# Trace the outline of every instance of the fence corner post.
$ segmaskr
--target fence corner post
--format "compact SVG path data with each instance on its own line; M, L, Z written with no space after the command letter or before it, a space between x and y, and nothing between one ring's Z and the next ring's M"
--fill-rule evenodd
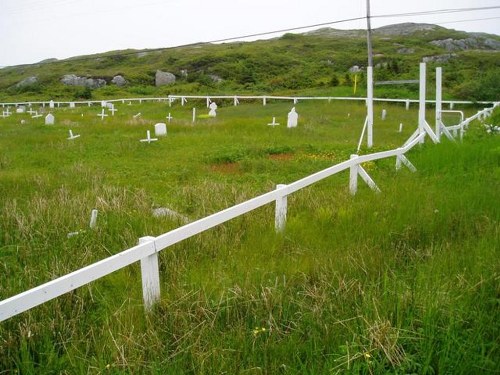
M276 232L283 232L285 228L287 211L287 194L281 194L276 198L275 221L275 228ZM279 184L276 186L276 190L279 190L287 186L284 184Z
M158 253L154 253L141 259L141 275L142 281L143 297L145 308L148 312L150 310L154 303L158 301L160 297L160 281L159 276ZM155 237L148 236L139 238L139 244L142 244L154 241Z
M357 191L357 190L358 168L359 164L355 164L350 167L350 171L349 190L351 195L355 195ZM353 159L359 158L357 154L351 154L350 157L351 161Z

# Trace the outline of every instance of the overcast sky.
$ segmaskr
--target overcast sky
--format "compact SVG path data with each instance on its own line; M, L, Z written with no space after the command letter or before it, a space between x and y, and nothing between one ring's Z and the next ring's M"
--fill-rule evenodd
M184 0L0 0L0 67L5 66L37 62L49 58L61 59L74 56L131 48L138 49L175 46L190 43L210 41L231 37L366 16L366 0ZM493 33L500 36L500 9L425 16L378 18L372 20L372 28L389 24L409 22L433 23L459 30ZM389 14L463 8L500 6L500 0L371 0L371 12L373 16ZM340 29L366 28L366 20L331 25Z

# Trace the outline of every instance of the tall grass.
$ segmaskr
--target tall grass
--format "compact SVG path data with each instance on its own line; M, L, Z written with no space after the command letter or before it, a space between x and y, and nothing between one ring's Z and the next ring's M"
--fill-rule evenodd
M0 324L0 373L179 373L208 374L437 373L475 374L494 373L499 367L498 251L500 206L497 199L499 168L498 139L477 127L470 130L463 144L426 145L408 155L419 172L394 171L394 159L364 165L383 192L377 195L362 185L354 198L348 194L348 175L339 174L290 196L286 231L275 234L273 206L265 207L164 250L160 255L162 295L152 314L143 313L139 266L133 265ZM3 121L0 140L1 215L0 232L0 299L5 298L134 245L141 235L159 235L182 224L173 217L154 218L151 208L167 206L194 220L343 160L354 151L362 122L363 106L299 103L299 128L266 127L272 116L286 113L290 106L273 102L267 106L249 105L221 107L218 118L190 124L190 108L158 109L158 105L120 106L119 116L102 121L88 108L56 112L58 125L48 128L32 122L22 126L12 119ZM402 145L417 114L392 105L388 110L395 118L377 122L377 150ZM168 111L175 112L168 137L148 146L138 141ZM87 228L91 208L99 208L98 227L94 230ZM82 137L74 142L64 140L69 126ZM404 134L397 133L400 121L409 121ZM132 113L143 112L143 121L131 121ZM79 230L81 234L68 238L67 233Z

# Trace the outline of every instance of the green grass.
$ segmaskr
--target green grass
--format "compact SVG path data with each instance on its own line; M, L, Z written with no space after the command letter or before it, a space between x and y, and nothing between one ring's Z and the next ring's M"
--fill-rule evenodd
M496 373L499 366L499 275L498 260L499 220L498 190L500 154L497 137L486 134L481 124L474 124L461 144L423 145L407 155L419 171L394 171L394 159L364 165L383 193L377 195L362 184L355 198L349 195L346 171L289 196L286 230L282 235L274 232L274 207L269 205L166 249L160 255L162 298L150 315L143 311L139 265L133 265L0 324L0 373L71 373L302 374L357 373L479 374ZM267 105L219 103L218 118L191 120L192 105L203 115L202 101L184 107L153 103L129 106L119 104L116 116L100 121L97 107L55 110L56 125L51 127L22 114L0 120L0 267L0 300L136 245L138 237L161 234L182 225L177 219L152 217L151 208L166 206L194 220L250 198L344 160L355 151L365 112L364 104L337 102L298 102L299 128L287 129L284 125L291 103L272 102ZM374 151L399 147L415 129L417 110L405 111L404 105L387 105L388 119L376 122ZM168 126L168 136L148 145L138 140L170 111L174 119ZM100 209L96 230L87 229L92 208ZM275 116L282 125L273 128L265 125ZM68 129L82 137L67 142ZM67 238L67 232L86 230L78 236ZM397 133L400 121L405 124L404 133ZM142 118L133 120L131 115L140 112Z

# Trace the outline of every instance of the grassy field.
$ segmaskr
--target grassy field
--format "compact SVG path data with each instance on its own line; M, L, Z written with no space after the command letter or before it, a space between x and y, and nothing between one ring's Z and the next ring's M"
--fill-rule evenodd
M336 175L289 197L287 228L281 235L274 232L274 206L267 206L163 251L160 256L162 298L150 315L143 312L139 265L133 265L0 324L0 374L98 373L205 374L328 374L343 373L498 374L500 353L498 248L500 207L498 203L500 149L497 136L488 135L476 122L462 144L423 145L407 154L419 172L394 171L394 159L363 165L383 192L376 195L363 184L354 198L348 193L348 173ZM199 114L208 113L202 101L168 107L165 103L119 104L117 115L100 120L98 107L55 109L56 125L44 126L42 121L20 113L0 121L0 300L136 245L139 236L158 235L182 225L182 219L152 216L153 208L168 207L193 221L349 158L355 152L366 109L361 102L298 102L299 128L287 129L285 125L290 103L272 102L267 105L219 103L218 118L191 120L191 108L196 105ZM377 118L384 107L388 110L387 120L375 122L375 151L400 147L416 127L416 107L406 112L403 105L376 105ZM175 119L168 125L168 136L148 145L138 141L170 112ZM99 210L96 230L87 228L92 208ZM82 137L67 141L69 128ZM281 126L267 126L274 115ZM68 239L68 232L83 231Z

